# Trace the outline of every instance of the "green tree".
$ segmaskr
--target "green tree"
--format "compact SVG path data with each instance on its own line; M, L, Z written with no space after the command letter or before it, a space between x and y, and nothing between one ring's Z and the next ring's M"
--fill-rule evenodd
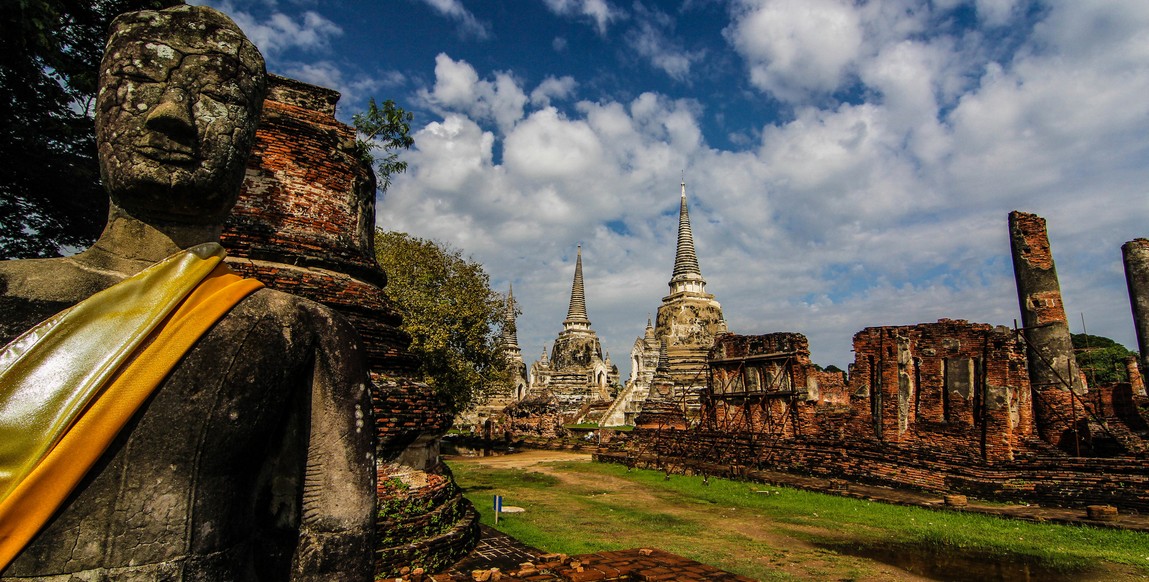
M504 297L490 289L488 276L481 265L462 256L460 251L445 244L400 233L376 230L375 244L378 260L388 275L387 292L403 315L402 327L412 338L411 351L420 361L424 378L436 391L451 414L458 413L474 400L480 401L494 390L506 385L510 379L500 341L506 310Z
M385 191L389 188L392 175L402 173L407 169L407 162L399 160L397 149L409 149L414 142L409 133L413 114L399 107L391 100L385 100L382 107L378 106L374 98L371 97L367 111L353 115L353 124L360 136L357 141L357 153L366 164L377 169L379 180L379 191ZM374 149L384 150L381 158L375 158Z
M6 0L0 3L0 258L54 257L69 247L77 248L91 244L106 221L107 199L99 180L94 133L93 104L108 26L114 17L126 11L183 4L182 0Z
M1071 334L1071 338L1079 368L1083 370L1090 385L1101 385L1128 381L1125 365L1125 361L1128 356L1136 354L1122 345L1107 337L1084 334Z

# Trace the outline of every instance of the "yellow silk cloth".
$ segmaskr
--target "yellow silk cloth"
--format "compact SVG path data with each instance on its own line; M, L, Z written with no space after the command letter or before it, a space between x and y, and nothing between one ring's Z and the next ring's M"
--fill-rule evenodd
M222 262L225 253L217 243L209 243L182 251L46 320L0 350L0 570L4 569L51 517L124 426L196 341L237 303L263 284L232 273Z

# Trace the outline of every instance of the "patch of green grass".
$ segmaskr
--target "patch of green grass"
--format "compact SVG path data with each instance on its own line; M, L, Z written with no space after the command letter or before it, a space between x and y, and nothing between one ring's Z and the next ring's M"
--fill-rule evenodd
M808 576L816 578L827 568L835 568L840 579L869 576L854 558L833 552L837 548L852 548L842 554L864 555L868 552L913 552L925 555L964 555L974 562L984 557L1023 563L1057 573L1081 572L1107 563L1134 566L1149 575L1149 535L1118 530L1030 523L974 514L896 506L755 483L672 475L602 463L557 463L549 466L553 472L590 474L595 486L567 486L554 476L523 470L493 470L466 463L452 463L452 471L487 523L492 523L490 494L503 494L506 504L525 506L525 514L504 514L498 528L526 543L553 552L576 554L651 545L757 579L786 579L779 569L788 564L794 570L795 557L736 531L725 531L721 526L725 517L739 517L762 528L829 549L807 554L821 563L807 567ZM621 482L656 498L659 503L634 503L626 493L608 488Z
M871 537L877 531L884 542L977 554L1025 556L1053 570L1070 571L1088 567L1099 561L1126 564L1149 570L1149 535L1120 530L1032 523L976 514L905 507L759 484L711 478L705 487L700 477L672 476L669 482L661 472L634 470L629 478L648 486L671 491L678 497L755 510L771 520L802 525L832 525L842 533ZM625 466L595 463L582 468L587 471L615 476L627 475Z

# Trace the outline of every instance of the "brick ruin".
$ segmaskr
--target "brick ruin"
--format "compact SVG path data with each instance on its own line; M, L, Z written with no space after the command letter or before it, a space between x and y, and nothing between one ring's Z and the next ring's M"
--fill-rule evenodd
M438 458L438 439L451 424L428 385L416 380L417 361L407 350L411 339L398 328L402 320L383 290L387 280L374 255L375 178L371 170L354 155L355 131L334 118L338 92L271 75L268 96L239 200L222 237L231 268L277 289L320 302L342 313L358 331L363 341L374 388L374 413L379 440L378 459L379 506L376 575L392 575L405 565L436 569L453 563L473 548L478 538L477 515Z
M810 361L807 339L799 333L717 336L707 358L708 379L698 422L671 427L666 421L639 423L629 436L599 450L599 460L737 476L763 469L1002 500L1031 501L1060 506L1111 504L1124 510L1149 511L1149 403L1136 357L1127 361L1130 382L1090 387L1076 367L1043 218L1016 212L1009 216L1023 325L1020 329L949 319L915 325L868 327L853 336L855 359L846 374L821 370ZM1149 252L1131 267L1128 248L1125 268L1149 273ZM1139 317L1137 299L1131 295L1135 317Z

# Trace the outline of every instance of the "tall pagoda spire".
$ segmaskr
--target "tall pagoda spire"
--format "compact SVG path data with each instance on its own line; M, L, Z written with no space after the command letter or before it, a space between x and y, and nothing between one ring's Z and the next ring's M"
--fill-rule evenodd
M565 329L579 328L584 329L589 329L590 325L586 310L581 253L581 246L579 244L575 271L570 302L567 316L563 323Z
M681 194L678 236L675 262L672 277L669 283L671 294L689 291L705 293L705 281L701 274L696 254L690 223L686 195L686 184L684 179L681 183Z
M517 338L517 332L515 303L513 295L513 284L509 286L506 304L505 320L503 328L503 342L505 347L516 351L520 351Z

